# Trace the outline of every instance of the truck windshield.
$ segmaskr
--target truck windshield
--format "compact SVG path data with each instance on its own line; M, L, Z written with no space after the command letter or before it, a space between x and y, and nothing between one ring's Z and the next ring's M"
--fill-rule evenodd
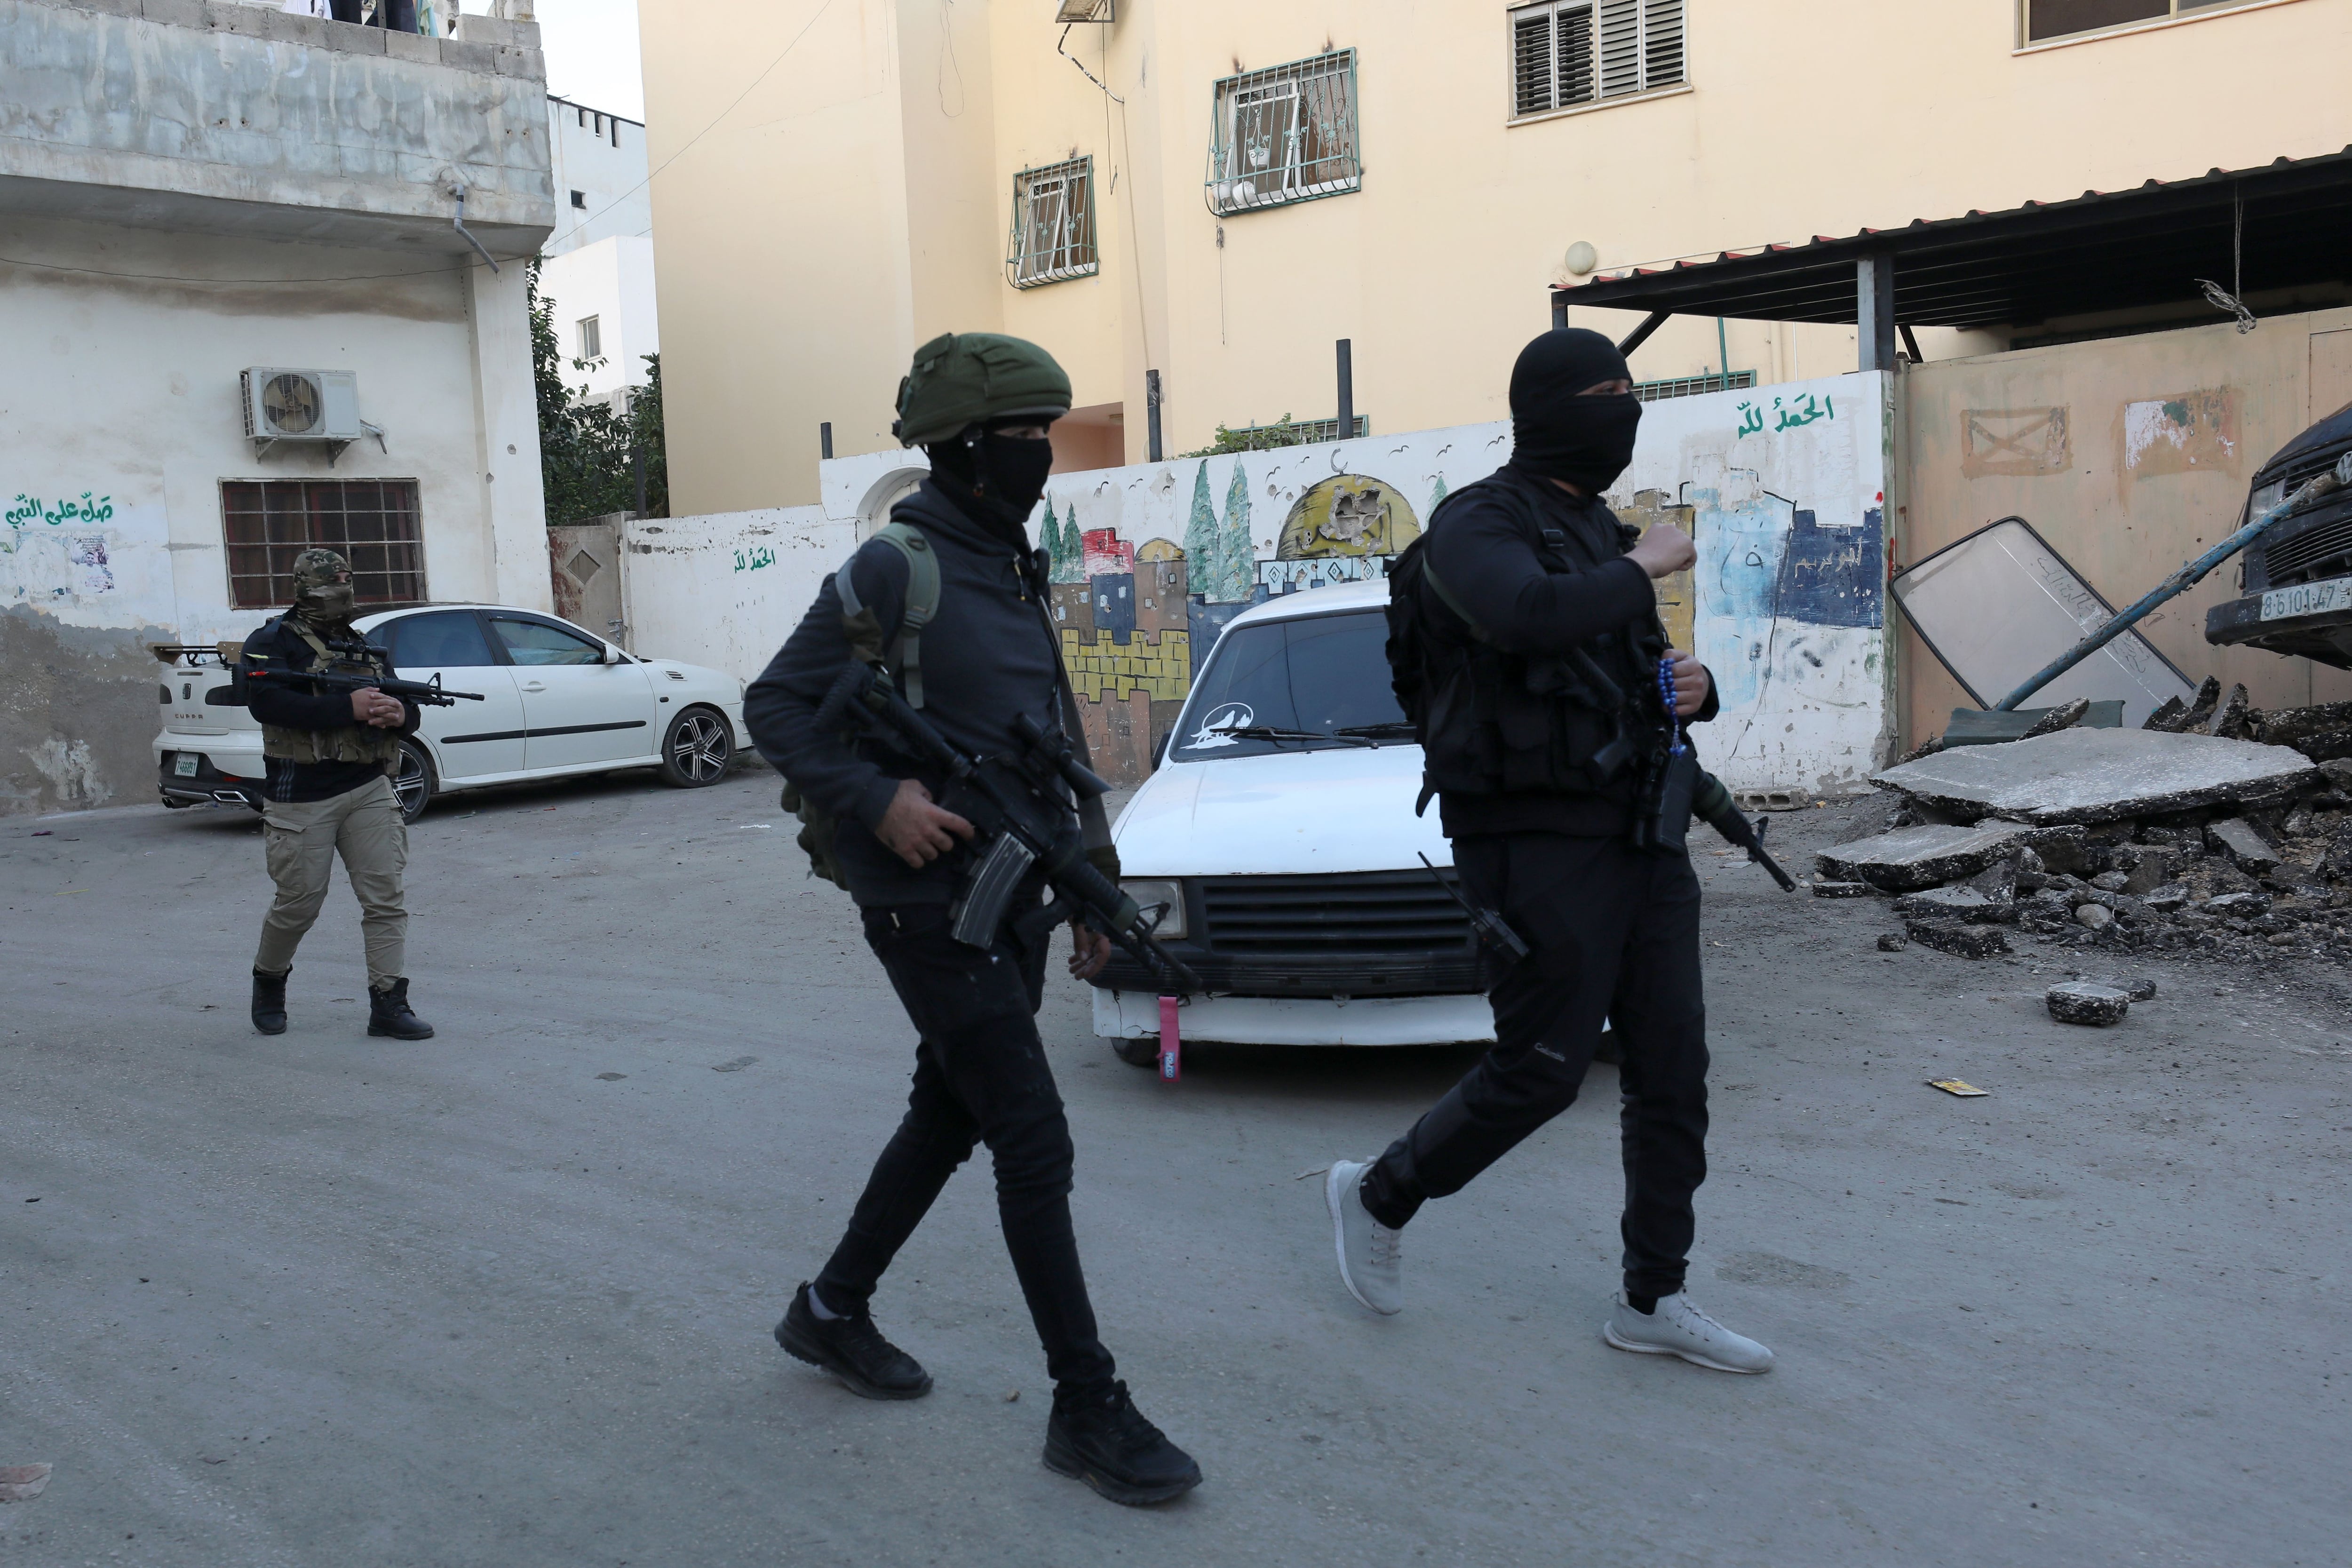
M1174 760L1191 761L1361 744L1366 732L1385 742L1409 743L1412 736L1392 690L1384 650L1387 625L1381 612L1371 610L1259 623L1231 629L1220 639L1195 688L1170 744ZM1251 726L1314 735L1316 739L1246 738L1216 731Z

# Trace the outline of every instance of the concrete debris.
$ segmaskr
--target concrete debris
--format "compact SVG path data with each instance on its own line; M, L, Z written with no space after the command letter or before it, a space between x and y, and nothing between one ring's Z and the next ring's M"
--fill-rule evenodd
M1996 900L1976 888L1965 885L1937 888L1904 895L1894 905L1898 915L1956 919L1969 923L1990 924L2014 921L2018 917L2016 904L2010 900Z
M2279 858L2259 833L2242 818L2233 817L2208 824L2205 829L2206 842L2210 848L2226 855L2239 868L2254 877L2276 869L2280 863Z
M2142 728L2150 731L2178 733L2193 731L2201 731L2220 704L2221 690L2218 679L2209 677L2202 682L2190 704L2184 709L2176 699L2170 699L2149 717Z
M2076 728L2003 745L1954 749L1877 773L1870 782L1935 810L1974 823L1990 817L2035 825L2093 824L2185 812L2228 803L2282 803L2319 782L2310 760L2290 748L2159 731Z
M2259 894L2251 892L2235 892L2215 896L2202 906L2205 913L2250 919L2268 913L2271 906L2270 900Z
M2125 990L2131 1000L2137 1002L2151 1000L2158 994L2157 984L2152 980L2141 978L2127 982L2114 982Z
M2242 684L2233 686L2204 729L2206 734L2220 738L2240 740L2247 738L2251 721L2257 723L2261 721L2251 708L2247 689Z
M1968 826L1930 823L1901 828L1822 852L1816 858L1817 872L1832 879L1864 882L1891 892L1911 891L1983 873L1995 860L2021 848L2034 847L2044 860L2070 837L2003 822Z
M51 1466L46 1463L13 1466L0 1466L0 1502L30 1501L44 1490L51 1475Z
M2025 730L2021 739L2031 739L2073 727L2082 721L2091 710L2091 700L2084 698L2078 698L2049 711Z
M2163 914L2173 913L2187 906L2192 895L2186 882L2171 882L2146 892L2142 900L2151 911Z
M2352 788L2352 700L2263 713L2258 738L2268 743L2291 746L2317 762L2347 762L2348 767L2334 776L2338 788Z
M1818 898L1839 899L1875 896L1880 890L1864 881L1821 879L1811 883L1812 896Z
M2093 903L2085 903L2074 910L2074 917L2076 922L2092 931L2098 931L2112 922L2116 917L2113 911L2103 905Z
M1957 920L1916 918L1906 921L1906 932L1910 941L1948 954L1972 959L1984 959L2010 952L2011 947L2001 931L1995 927L1964 923Z
M2127 872L2119 890L2143 896L2173 881L2180 858L2168 847L2158 846L2138 847L2135 846L2117 850L2115 858L2118 868ZM2131 851L2131 863L2126 868L2124 865L2126 849Z
M1905 951L1908 944L1908 938L1903 933L1888 932L1880 935L1877 939L1877 949L1884 952L1897 952Z
M2126 1015L2131 998L2126 990L2089 982L2068 982L2050 986L2044 1000L2052 1017L2065 1023L2094 1026L2111 1026L2122 1022Z
M2129 879L2128 874L2119 870L2109 870L2096 875L2089 879L2092 887L2104 891L2117 892L2124 891Z

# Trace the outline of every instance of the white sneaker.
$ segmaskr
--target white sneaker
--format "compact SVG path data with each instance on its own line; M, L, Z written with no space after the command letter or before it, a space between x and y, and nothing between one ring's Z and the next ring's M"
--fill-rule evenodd
M1761 1373L1771 1369L1775 1356L1766 1346L1727 1330L1703 1311L1685 1292L1658 1299L1654 1313L1643 1314L1633 1308L1622 1292L1616 1296L1613 1315L1602 1325L1602 1338L1613 1347L1638 1353L1675 1355L1703 1367L1738 1373Z
M1360 1186L1370 1162L1335 1161L1326 1179L1326 1198L1334 1225L1336 1250L1342 1281L1349 1294L1365 1308L1384 1315L1393 1315L1402 1310L1401 1264L1401 1231L1379 1224L1363 1205Z

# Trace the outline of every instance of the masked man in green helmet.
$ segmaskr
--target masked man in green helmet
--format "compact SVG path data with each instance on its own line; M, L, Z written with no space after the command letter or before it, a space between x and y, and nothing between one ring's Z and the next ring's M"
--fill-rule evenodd
M931 476L820 590L804 619L745 698L745 720L761 751L800 794L813 856L853 894L869 942L919 1035L908 1112L874 1168L844 1237L814 1282L801 1286L775 1335L785 1349L867 1398L908 1399L929 1392L931 1376L876 1329L868 1306L882 1274L960 1164L983 1142L992 1157L1003 1232L1056 1386L1044 1462L1124 1504L1162 1502L1199 1483L1199 1467L1136 1410L1097 1331L1069 1217L1074 1146L1034 1017L1042 997L1048 932L1024 933L1016 916L1043 907L1043 880L1022 889L990 946L971 945L951 934L950 907L971 867L972 824L935 803L948 782L933 769L877 742L819 729L818 709L853 658L883 665L908 700L965 756L1017 754L1017 720L1053 731L1076 721L1049 614L1047 561L1026 533L1054 458L1046 428L1071 406L1069 380L1045 352L1019 339L977 333L944 336L921 347L901 388L895 435L929 453ZM1071 973L1087 978L1108 958L1108 939L1074 925ZM1116 876L1102 830L1097 865Z
M278 892L265 920L253 971L252 1020L258 1031L274 1036L287 1029L286 987L296 948L323 907L334 859L339 853L362 909L370 991L369 1035L412 1040L431 1037L434 1032L410 1007L404 967L405 823L389 778L398 766L399 737L415 731L420 713L415 706L372 688L348 693L304 690L300 682L249 682L247 706L263 729L267 782L264 824L267 865ZM301 673L358 668L390 675L384 650L369 643L351 624L357 605L348 562L332 551L310 548L296 559L294 605L254 632L243 647L247 668Z

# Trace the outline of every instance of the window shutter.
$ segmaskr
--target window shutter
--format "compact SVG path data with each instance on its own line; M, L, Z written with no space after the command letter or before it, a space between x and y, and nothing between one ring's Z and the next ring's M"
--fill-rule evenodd
M1600 92L1605 98L1641 91L1642 0L1600 0L1599 33Z
M1645 90L1678 83L1684 79L1684 0L1645 0L1643 20L1643 86Z
M1554 16L1547 8L1516 16L1513 26L1514 75L1514 112L1521 115L1538 112L1554 107L1552 96L1552 34Z
M1593 7L1589 4L1563 7L1558 14L1559 104L1563 107L1591 101L1594 96Z

